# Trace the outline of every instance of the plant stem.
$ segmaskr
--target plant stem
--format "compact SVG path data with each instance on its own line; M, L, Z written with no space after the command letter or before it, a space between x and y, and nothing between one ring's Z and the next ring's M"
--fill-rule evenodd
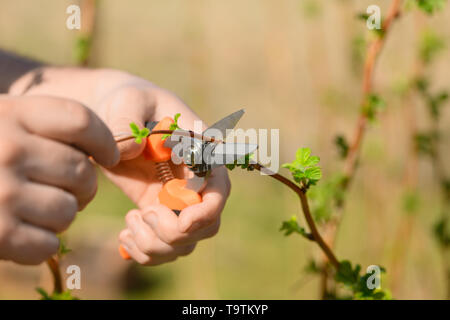
M306 196L306 190L297 185L293 182L287 178L277 173L271 171L262 165L257 163L258 164L250 164L254 169L267 173L271 177L279 181L287 186L297 194L300 199L301 204L303 213L311 233L314 241L317 243L333 266L337 269L339 268L339 262L332 250L324 240L318 231L310 210L308 200Z
M59 260L57 256L55 256L50 258L46 261L49 268L52 274L54 286L53 292L56 293L61 293L63 292L63 288L62 279L59 266Z
M386 38L393 22L400 14L400 6L403 0L393 0L390 7L386 18L382 26L383 34L382 36L378 36L371 44L367 52L363 71L362 98L361 107L365 105L369 96L372 91L373 85L374 69L380 53L385 43ZM367 114L361 111L355 130L348 154L345 160L344 169L344 173L347 179L344 187L346 188L353 177L357 166L357 160L359 152L366 129L368 120Z
M185 130L183 131L178 131L177 134L194 138L208 142L212 142L223 143L223 141L221 140L216 139L212 137L208 137L201 134L196 133L192 131ZM114 136L116 143L135 139L134 135L129 134L124 136L120 135ZM175 131L173 130L154 130L149 133L149 135L158 134L171 134Z

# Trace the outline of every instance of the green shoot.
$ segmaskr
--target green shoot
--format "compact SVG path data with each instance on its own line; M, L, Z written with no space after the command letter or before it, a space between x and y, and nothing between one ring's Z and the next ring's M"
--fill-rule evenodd
M145 138L150 134L150 130L147 128L139 129L139 128L134 122L129 124L132 131L132 135L135 139L135 141L137 144L141 144L144 138Z
M176 130L181 129L178 125L178 120L181 114L180 113L176 113L174 117L174 122L170 125L169 130L175 131ZM170 136L172 134L165 134L162 136L162 140L164 140Z
M296 153L296 159L290 163L283 164L282 167L290 170L295 181L307 189L309 186L314 185L322 178L322 173L321 168L317 165L320 160L320 158L316 156L311 156L311 150L308 148L299 148Z

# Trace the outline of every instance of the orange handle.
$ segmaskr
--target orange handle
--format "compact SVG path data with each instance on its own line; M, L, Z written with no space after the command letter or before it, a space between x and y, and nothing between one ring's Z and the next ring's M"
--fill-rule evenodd
M164 184L163 187L158 196L159 202L172 210L178 215L180 211L187 207L201 202L202 200L201 195L192 190L185 188L187 181L183 179L172 179ZM172 149L163 146L165 141L162 138L163 134L156 134L148 136L147 143L143 153L146 159L156 162L170 161ZM169 130L170 126L174 121L169 117L164 117L152 130ZM131 259L130 255L121 244L119 247L119 253L123 259L127 260Z
M202 200L201 195L194 191L189 189L185 188L187 181L183 179L173 179L164 184L164 185L158 196L160 203L175 211L178 215L180 211L187 207L201 202Z
M185 188L187 181L183 179L173 179L164 184L163 188L160 192L158 196L160 203L166 206L172 210L178 215L180 211L187 207L201 202L202 200L201 195L192 190ZM121 256L124 260L130 260L131 258L129 254L121 244L119 247L119 252Z
M163 134L154 134L147 137L147 143L143 153L146 159L156 162L160 162L167 161L171 159L171 154L172 150L169 148L164 146L165 139L162 140ZM171 124L175 122L171 117L166 117L159 121L153 129L154 130L169 130Z

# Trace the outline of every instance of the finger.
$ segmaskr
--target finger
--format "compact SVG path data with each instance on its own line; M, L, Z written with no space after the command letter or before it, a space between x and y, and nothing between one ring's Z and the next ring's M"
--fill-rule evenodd
M31 180L43 184L55 186L66 190L74 195L77 198L80 211L93 199L97 190L97 175L95 167L85 154L67 145L37 136L30 136L26 149L26 156L24 160L24 174Z
M179 230L183 233L193 233L204 228L215 224L219 218L224 206L230 191L230 182L226 170L223 168L218 168L212 172L207 184L202 194L202 202L192 206L190 206L181 211L178 222Z
M171 210L167 207L163 205L158 204L156 205L152 205L147 207L142 210L142 217L144 221L148 224L155 233L157 237L167 244L171 245L182 244L187 244L194 243L195 240L189 238L189 234L180 232L178 225L178 218L176 214Z
M14 209L21 220L29 224L47 229L54 232L58 233L67 229L75 217L78 207L76 198L71 194L60 189L49 186L29 182L24 184L22 188L21 199L17 201Z
M35 227L25 223L19 223L15 228L14 232L10 232L10 236L6 240L6 253L1 255L8 260L11 260L17 263L29 265L33 265L40 264L58 251L59 245L59 240L54 233L46 230Z
M132 259L141 264L146 264L150 263L151 260L149 256L141 252L137 247L133 238L130 230L128 229L123 229L119 235L119 240L120 244L122 247L129 255Z
M149 225L143 221L142 216L138 210L133 210L127 215L126 220L128 228L131 232L134 240L139 250L145 254L155 258L174 259L179 256L183 256L189 254L195 248L195 244L191 245L186 245L172 246L160 240Z
M133 238L132 231L127 228L121 232L119 237L121 246L126 250L130 257L134 259L137 262L143 265L147 265L152 266L158 265L176 260L178 256L184 255L186 254L175 255L177 254L169 254L160 256L152 255L154 254L148 255L141 251L137 245L137 241ZM192 251L195 246L195 244L190 251L187 254Z
M105 107L102 112L106 123L113 133L118 138L122 135L131 135L130 123L135 122L139 128L144 128L146 122L151 120L153 116L155 102L146 91L135 87L125 87L118 90L104 102ZM118 147L121 155L122 160L134 159L140 155L145 147L145 138L142 144L137 144L132 140L123 141L118 143Z
M14 106L20 122L29 132L51 139L57 140L67 144L72 144L87 154L91 156L101 165L108 167L114 166L119 160L119 153L114 139L110 131L102 120L86 107L75 101L60 98L28 96L17 98Z

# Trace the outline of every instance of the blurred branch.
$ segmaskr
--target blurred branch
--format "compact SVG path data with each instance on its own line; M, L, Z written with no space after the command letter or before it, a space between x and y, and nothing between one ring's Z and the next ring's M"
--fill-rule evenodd
M75 55L76 63L80 66L88 67L91 58L92 50L93 37L96 23L96 18L97 0L81 0L81 28L79 36L77 38L75 48Z
M400 16L400 8L403 0L393 0L388 10L387 16L382 25L382 32L378 34L375 40L373 40L368 49L365 60L363 73L362 94L362 100L360 106L360 114L356 124L355 130L349 145L349 149L344 161L344 178L341 186L344 191L348 190L350 184L354 177L357 168L358 158L369 119L368 114L362 110L369 100L373 90L373 82L375 66L381 51L395 19ZM324 225L325 231L325 237L331 247L334 247L338 227L342 218L342 212L345 204L343 200L337 208L336 216ZM329 273L324 271L322 274L322 279L321 283L322 289L322 298L328 297L328 283ZM328 269L324 265L323 270ZM328 263L325 258L324 264Z
M371 44L368 50L365 61L363 75L362 96L361 108L366 104L369 97L372 92L373 85L374 69L380 53L384 45L392 24L395 19L400 15L400 6L403 0L393 0L390 7L386 18L382 26L383 33L376 38ZM351 180L354 176L357 165L357 160L368 121L367 113L361 112L355 130L345 162L344 167L344 173L347 179L345 179L344 188L347 188Z

